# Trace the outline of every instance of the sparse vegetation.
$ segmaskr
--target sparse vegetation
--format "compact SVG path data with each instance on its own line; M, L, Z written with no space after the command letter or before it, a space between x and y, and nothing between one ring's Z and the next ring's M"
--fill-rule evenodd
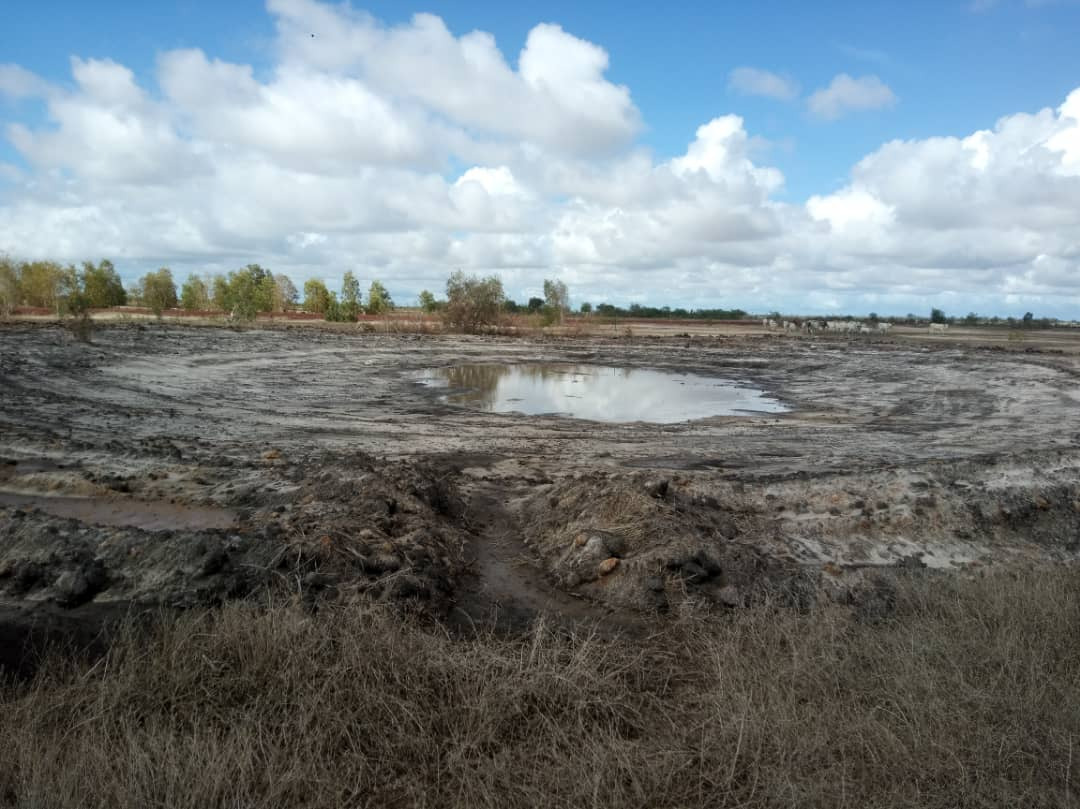
M542 310L545 325L550 325L562 323L564 315L569 312L570 304L568 289L563 281L544 279L544 293L545 297Z
M1075 570L1057 569L975 579L915 579L881 591L893 610L878 619L849 608L823 607L804 612L766 607L722 616L685 618L641 638L603 638L584 629L568 632L540 624L523 637L502 639L487 633L459 640L379 606L359 605L310 613L298 607L238 605L169 622L147 639L128 635L107 659L91 667L53 667L30 685L6 687L0 717L0 796L16 806L322 806L343 805L679 807L868 806L884 807L1069 806L1077 802L1076 749L1080 731L1080 679L1074 630L1080 618L1080 580Z
M418 297L418 305L424 313L430 314L436 312L440 305L433 294L428 290L422 290Z
M175 283L169 268L162 268L155 272L148 273L141 278L137 286L136 296L143 305L151 309L155 316L160 318L165 309L176 308L178 301Z
M370 285L368 295L367 314L380 315L390 312L394 308L394 304L389 293L383 284L379 280L374 280Z
M498 323L505 297L501 281L496 275L483 278L476 276L466 276L460 269L449 277L446 285L447 303L443 313L444 321L448 327L467 332L475 332Z
M360 285L351 271L347 271L343 277L340 304L342 319L347 321L354 322L362 311Z
M320 279L308 279L304 285L304 298L302 306L304 311L319 314L324 314L330 305L331 295L324 282Z
M209 290L205 282L199 274L190 274L181 286L180 301L181 307L187 311L200 311L209 309L211 304Z

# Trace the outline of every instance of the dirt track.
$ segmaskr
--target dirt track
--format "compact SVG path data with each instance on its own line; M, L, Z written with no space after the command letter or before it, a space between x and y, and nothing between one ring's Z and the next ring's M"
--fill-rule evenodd
M983 565L1074 560L1080 553L1080 361L1075 354L1000 351L964 344L748 337L649 340L584 337L547 340L348 334L306 328L249 330L120 324L98 329L88 346L57 327L11 326L0 331L0 537L0 597L10 603L56 603L73 608L130 601L183 607L216 602L277 584L314 601L362 588L443 614L482 620L496 608L512 621L543 611L620 620L685 603L738 605L771 592L798 599L813 591L857 597L869 571L899 564L968 571ZM673 425L611 424L469 411L440 402L437 393L405 378L410 371L465 362L501 363L521 361L593 363L687 371L753 382L794 409L782 415L713 418ZM618 559L610 575L597 572L605 559Z

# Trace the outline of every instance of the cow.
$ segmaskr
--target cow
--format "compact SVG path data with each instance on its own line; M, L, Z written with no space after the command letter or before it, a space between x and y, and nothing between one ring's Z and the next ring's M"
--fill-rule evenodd
M945 333L948 328L948 323L929 323L929 333Z

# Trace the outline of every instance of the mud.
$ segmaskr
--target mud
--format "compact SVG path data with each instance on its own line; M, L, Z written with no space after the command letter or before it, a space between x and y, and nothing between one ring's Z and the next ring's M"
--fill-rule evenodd
M856 598L870 577L901 567L973 575L987 565L1074 563L1080 553L1080 359L1075 352L1000 351L974 344L727 337L665 339L594 337L524 339L351 333L287 327L245 330L121 324L97 329L89 345L58 328L14 326L0 332L0 602L13 606L160 605L182 608L270 591L311 604L361 592L445 619L518 623L539 615L630 624L682 608L730 609L768 597L798 605L818 597ZM415 383L420 371L466 364L523 363L614 366L726 379L758 389L793 409L784 413L743 413L668 424L599 422L556 416L487 412L441 400L442 391Z

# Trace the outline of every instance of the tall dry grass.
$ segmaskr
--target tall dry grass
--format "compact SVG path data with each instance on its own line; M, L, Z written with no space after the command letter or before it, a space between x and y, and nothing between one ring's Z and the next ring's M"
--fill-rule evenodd
M588 807L1068 807L1080 804L1077 746L1080 742L1080 576L1076 570L1043 570L971 581L942 578L901 583L891 615L873 623L837 606L803 613L767 607L715 617L676 619L645 639L612 638L540 625L523 638L455 638L371 604L309 614L298 608L240 605L167 623L148 638L132 634L93 667L56 667L30 684L5 689L0 707L0 804L27 807L287 807L291 806Z

